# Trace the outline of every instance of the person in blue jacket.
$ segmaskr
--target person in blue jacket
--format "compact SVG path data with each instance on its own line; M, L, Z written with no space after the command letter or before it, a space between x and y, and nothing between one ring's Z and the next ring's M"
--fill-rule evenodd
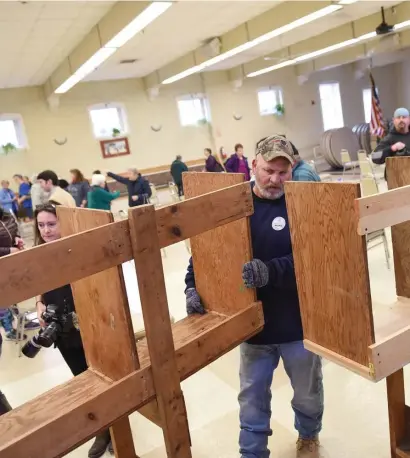
M123 184L127 187L129 200L129 206L133 207L149 203L149 198L151 197L152 193L149 183L135 168L130 168L128 171L128 178L109 172L108 171L107 176L112 178L117 181Z
M10 213L17 215L18 209L17 202L17 198L14 193L9 187L9 183L6 179L1 182L0 197L0 206L6 211Z
M263 304L265 324L262 331L240 346L240 432L239 441L241 458L268 458L270 454L268 447L268 437L273 434L270 426L271 414L271 387L273 375L281 358L292 386L294 394L291 404L295 414L295 427L298 433L297 446L297 456L318 452L324 407L321 358L304 348L302 327L286 203L284 193L284 182L291 180L294 161L294 150L286 137L275 135L258 142L255 159L252 164L255 181L252 185L254 212L250 218L252 246L254 259L243 266L243 280L246 287L257 289L257 297ZM188 314L205 312L195 286L195 277L191 259L186 278L186 302Z

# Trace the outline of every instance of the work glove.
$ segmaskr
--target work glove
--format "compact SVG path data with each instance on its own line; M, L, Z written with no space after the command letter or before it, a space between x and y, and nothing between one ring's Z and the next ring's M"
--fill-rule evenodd
M186 308L188 315L195 314L200 314L202 315L206 313L200 298L195 288L190 288L186 290Z
M253 259L253 260L244 264L242 274L242 278L246 287L249 288L259 288L263 287L267 285L269 280L269 269L265 263L258 259Z

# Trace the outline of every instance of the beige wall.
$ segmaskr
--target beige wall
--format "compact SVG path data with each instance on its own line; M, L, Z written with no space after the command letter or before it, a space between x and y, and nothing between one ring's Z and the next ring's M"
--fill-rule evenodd
M142 168L170 163L176 154L182 154L185 160L201 158L203 147L224 145L229 152L237 141L243 143L248 155L252 156L254 146L257 140L274 132L285 132L302 151L310 152L313 145L317 144L323 129L318 91L318 83L326 81L340 81L345 124L351 126L364 120L361 89L370 86L367 77L356 80L352 65L347 65L311 75L305 84L299 85L292 67L257 78L245 79L243 87L234 92L225 72L206 73L202 76L196 75L173 85L163 87L158 98L150 103L140 80L127 80L81 84L60 98L60 107L54 112L49 109L42 90L38 87L10 90L0 90L0 112L19 113L23 116L29 144L28 150L0 156L0 176L9 178L15 173L31 174L49 167L67 179L69 168L80 168L87 176L96 168L122 172L131 165ZM93 136L87 109L89 105L104 102L119 102L125 104L130 128L129 137L132 155L111 159L102 159L99 143ZM211 108L212 122L212 133L207 126L195 127L180 127L175 98L179 95L204 91L208 94ZM270 85L281 85L284 92L285 116L279 119L272 116L260 117L256 89ZM374 69L374 74L384 109L392 112L397 104L398 95L396 82L397 64ZM57 146L53 140L67 137L68 141L64 146ZM162 130L156 134L149 128L153 124L162 124ZM242 121L233 120L233 112L242 116Z

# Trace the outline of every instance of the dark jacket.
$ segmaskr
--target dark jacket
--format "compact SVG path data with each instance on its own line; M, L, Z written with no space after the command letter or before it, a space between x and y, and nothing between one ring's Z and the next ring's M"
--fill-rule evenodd
M394 127L379 143L376 148L372 154L372 161L376 164L384 164L387 157L398 156L410 156L410 132L406 134L403 134L397 131ZM406 146L405 150L396 152L391 150L391 146L398 142L403 142Z
M226 161L225 165L226 171L232 173L238 173L239 169L240 160L236 153L235 153L230 156L230 158ZM243 158L245 165L248 171L248 175L250 176L250 170L248 162L248 160L244 155Z
M91 209L108 210L108 212L111 208L111 201L119 197L121 192L117 191L112 193L107 191L103 188L99 186L93 186L88 193L87 198L87 207Z
M303 340L303 334L295 274L288 218L284 196L276 200L262 199L253 194L254 212L250 219L253 257L261 260L269 267L269 282L267 286L257 289L257 299L262 301L265 321L264 329L258 334L249 340L248 343L262 345L283 343ZM188 288L195 287L195 279L191 259L185 281ZM231 249L236 249L233 244Z
M74 199L78 208L81 206L83 201L87 201L87 195L90 189L90 184L86 181L83 182L75 183L70 184L67 188L66 190L71 194Z
M205 163L205 168L207 172L222 172L223 170L222 166L219 164L213 156L214 155L209 155Z
M175 160L171 165L170 172L172 176L174 181L177 185L182 183L182 173L188 171L188 168L185 163L179 160Z
M106 175L127 186L128 193L129 199L129 206L133 207L141 205L146 204L148 200L152 193L150 186L147 180L140 175L136 180L131 180L115 174L110 172ZM133 196L137 196L138 198L135 202L132 198Z
M13 216L6 212L4 212L2 217L0 220L0 257L10 254L10 248L15 247L15 238L19 236L17 223Z

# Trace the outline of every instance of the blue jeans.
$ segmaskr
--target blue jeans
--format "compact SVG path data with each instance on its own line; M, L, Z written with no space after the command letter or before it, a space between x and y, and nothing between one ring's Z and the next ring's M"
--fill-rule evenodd
M305 439L313 438L318 435L321 429L324 406L323 399L322 368L320 357L306 350L301 340L284 344L266 345L251 345L244 342L240 348L241 359L240 364L240 392L239 396L240 412L240 434L239 441L241 458L267 458L271 455L268 446L268 436L273 435L270 427L271 411L271 387L274 370L277 368L280 358L282 358L285 370L290 379L294 392L291 404L295 414L295 427L301 437Z

